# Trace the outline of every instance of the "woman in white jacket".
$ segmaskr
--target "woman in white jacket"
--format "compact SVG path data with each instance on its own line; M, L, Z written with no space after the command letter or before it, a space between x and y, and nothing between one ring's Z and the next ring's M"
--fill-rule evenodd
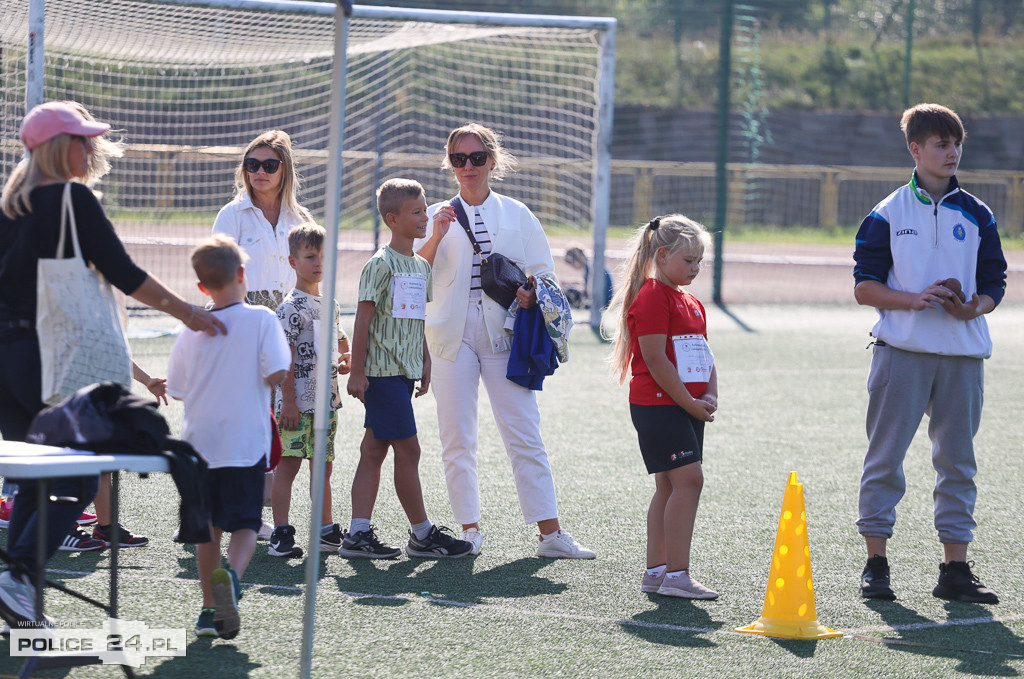
M430 221L426 238L417 241L418 252L432 264L433 299L427 306L425 331L432 362L431 385L434 390L447 486L455 520L463 525L462 539L472 542L474 555L481 550L482 536L477 464L478 423L477 410L479 384L482 378L492 406L492 413L511 463L524 522L539 525L539 557L593 559L595 553L578 544L559 524L553 479L540 432L540 416L535 393L505 378L512 338L503 329L506 310L482 291L480 284L480 262L464 229L457 222L454 209L448 201L429 207ZM490 190L489 179L500 179L515 166L515 158L503 148L496 132L476 123L454 129L448 137L443 168L452 170L469 223L484 255L496 251L513 260L530 276L552 276L554 267L548 243L539 221L523 203ZM519 288L516 300L525 309L537 303L535 291Z
M248 257L246 264L247 303L265 306L275 311L285 295L295 287L295 274L289 263L288 233L293 226L312 221L312 215L297 202L298 181L292 154L291 139L285 131L271 130L258 136L249 143L236 170L236 196L220 210L213 227L213 234L223 233L239 244Z

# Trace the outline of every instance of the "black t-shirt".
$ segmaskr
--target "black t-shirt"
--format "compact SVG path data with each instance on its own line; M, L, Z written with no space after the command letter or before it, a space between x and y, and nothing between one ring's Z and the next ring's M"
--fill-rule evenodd
M34 324L36 314L37 284L37 263L40 258L51 258L55 256L60 231L61 209L64 184L39 186L30 193L32 212L13 221L0 211L0 321L26 320ZM82 184L72 183L72 203L76 221L78 238L84 259L95 266L110 283L129 295L137 290L147 278L147 273L132 261L92 191ZM70 237L66 237L64 257L74 256L74 251Z

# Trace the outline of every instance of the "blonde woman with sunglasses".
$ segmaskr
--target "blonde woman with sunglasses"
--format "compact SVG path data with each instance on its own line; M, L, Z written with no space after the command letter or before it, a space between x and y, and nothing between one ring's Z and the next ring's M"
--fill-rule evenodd
M246 265L247 303L265 306L275 311L283 298L295 285L295 274L289 263L288 233L292 227L313 220L312 215L296 201L299 181L294 165L291 140L286 131L272 130L261 134L249 143L235 172L236 196L219 212L213 227L213 234L223 233L238 243L249 258Z
M432 363L431 384L435 394L446 481L455 520L463 525L462 539L472 543L474 555L480 552L483 538L477 469L478 424L477 403L481 378L488 394L496 424L511 463L523 520L538 525L538 557L592 559L596 554L578 543L560 526L552 474L540 430L540 414L535 392L506 378L512 340L503 328L507 310L483 292L480 281L480 257L476 255L465 230L459 225L450 200L430 206L426 237L415 242L420 255L432 264L433 300L427 304L425 332ZM515 169L516 159L503 148L499 136L492 130L474 122L451 131L442 168L451 170L459 188L459 198L484 256L496 251L515 261L529 277L553 277L554 267L549 245L539 221L523 203L492 191L489 182ZM526 309L537 304L536 290L520 287L515 300Z

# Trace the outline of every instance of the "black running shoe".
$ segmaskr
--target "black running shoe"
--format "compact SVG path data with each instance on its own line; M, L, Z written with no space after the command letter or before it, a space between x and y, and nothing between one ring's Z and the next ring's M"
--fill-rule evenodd
M933 590L932 594L936 597L949 600L976 603L997 604L999 600L997 594L982 584L977 576L972 573L971 568L974 562L965 562L951 561L947 563L940 563L940 573L937 586Z
M375 526L371 526L367 531L359 531L351 535L346 532L338 553L342 557L353 558L389 559L401 555L401 550L380 542L375 533Z
M862 574L860 585L860 595L865 598L888 600L893 600L897 598L890 586L890 571L887 558L876 554L868 559Z
M459 558L470 554L473 547L472 543L455 537L453 531L446 527L439 527L435 525L425 539L420 540L410 531L410 538L405 551L411 556L430 558Z
M295 545L295 528L290 525L283 525L275 528L271 536L268 552L269 556L288 558L297 558L303 556L303 550L299 547Z
M131 547L140 547L149 545L149 540L147 537L134 535L123 527L122 525L118 524L118 544L120 548ZM112 526L104 527L97 525L93 527L92 535L93 539L103 542L105 546L110 547L112 538Z
M319 549L321 553L337 553L343 541L343 536L339 524L335 523L331 525L331 530L326 534L321 533Z

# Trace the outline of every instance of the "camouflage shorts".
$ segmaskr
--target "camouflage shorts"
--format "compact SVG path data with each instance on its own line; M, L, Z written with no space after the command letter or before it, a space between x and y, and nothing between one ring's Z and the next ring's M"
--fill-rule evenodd
M309 459L313 459L314 445L314 413L300 413L299 427L296 431L281 429L280 432L282 444L282 457L291 457ZM332 410L329 416L326 451L326 461L333 462L334 458L334 441L337 430L337 412ZM276 416L280 422L281 415L277 412Z

